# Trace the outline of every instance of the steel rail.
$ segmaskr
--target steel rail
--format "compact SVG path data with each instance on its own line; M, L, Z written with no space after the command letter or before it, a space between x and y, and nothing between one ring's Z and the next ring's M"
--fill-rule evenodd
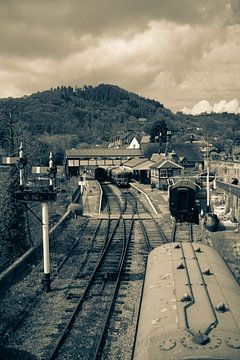
M177 229L179 229L179 226L176 224L180 224L175 221L173 225L171 237L171 242L176 242L176 237L177 231L178 233ZM193 225L192 223L188 223L189 227L189 236L190 242L193 242ZM181 242L183 240L177 240L177 241ZM184 241L186 241L185 238Z
M133 191L129 191L128 189L128 195L130 195L131 194L135 203L134 207L133 207L136 214L138 214L139 218L139 220L141 220L140 217L138 210L138 204L141 204L142 207L145 211L150 217L151 219L154 223L164 243L168 243L169 241L165 235L163 231L160 226L147 207L134 195Z
M63 330L62 333L58 339L54 349L49 357L51 360L56 358L59 351L64 343L70 332L73 326L75 319L81 310L83 304L94 279L100 267L107 252L109 246L112 240L116 230L119 225L121 217L122 216L120 216L110 237L106 233L106 238L108 238L108 239L104 247L101 252L99 260L94 269L85 288L83 293L80 298L75 309L72 314L68 323ZM106 230L109 231L109 228Z
M117 276L115 288L114 288L112 297L111 304L106 315L103 328L93 357L93 360L97 360L100 359L102 351L104 347L106 338L107 329L108 329L111 316L115 303L116 298L120 283L120 279L124 265L126 257L132 234L132 231L134 223L134 212L131 219L131 223L128 236L126 233L126 229L125 222L123 219L124 229L124 245L122 251L121 257L118 268L118 274Z

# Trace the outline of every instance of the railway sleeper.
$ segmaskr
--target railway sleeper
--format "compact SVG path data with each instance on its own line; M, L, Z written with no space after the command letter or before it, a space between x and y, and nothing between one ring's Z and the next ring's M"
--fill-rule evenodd
M70 293L66 294L66 299L68 300L77 299L81 298L82 294L78 294L69 292Z
M117 272L111 272L107 271L109 272L99 273L97 277L103 279L105 280L103 281L110 281L108 280L116 281L118 274Z
M92 274L92 272L82 272L84 273L80 273L76 278L78 279L82 279L89 278Z

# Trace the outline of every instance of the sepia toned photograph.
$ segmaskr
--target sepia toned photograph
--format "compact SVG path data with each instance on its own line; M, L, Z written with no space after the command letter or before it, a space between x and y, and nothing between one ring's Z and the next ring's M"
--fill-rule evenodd
M0 0L0 360L240 360L240 69L240 0Z

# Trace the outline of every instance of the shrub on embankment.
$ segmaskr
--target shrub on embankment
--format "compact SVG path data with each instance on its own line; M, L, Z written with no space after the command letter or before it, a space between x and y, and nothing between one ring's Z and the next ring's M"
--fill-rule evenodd
M26 226L25 209L23 205L15 200L14 196L14 192L17 188L18 184L17 185L18 179L17 174L18 170L16 168L12 168L2 174L1 173L0 190L0 271L1 271L8 266L18 257L26 251L30 246L29 239L26 233Z

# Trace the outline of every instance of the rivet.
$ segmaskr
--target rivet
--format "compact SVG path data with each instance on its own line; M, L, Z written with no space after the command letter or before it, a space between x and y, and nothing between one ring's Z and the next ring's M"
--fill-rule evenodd
M203 345L207 344L210 340L210 339L204 332L203 334L200 330L194 334L193 339L192 339L194 343L201 345Z
M224 312L228 311L228 309L225 304L224 302L220 301L218 301L217 306L216 305L215 309L220 312Z
M185 267L185 266L182 262L177 265L177 269L184 269Z
M191 297L189 293L184 293L183 297L181 299L182 302L189 301L191 301Z
M210 268L206 268L203 272L204 275L211 275L212 274Z

